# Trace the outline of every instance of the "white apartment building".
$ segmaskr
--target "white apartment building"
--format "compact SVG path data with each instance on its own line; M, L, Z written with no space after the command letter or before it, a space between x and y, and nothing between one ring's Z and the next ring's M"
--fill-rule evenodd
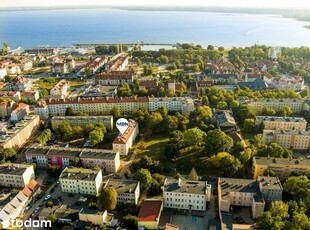
M182 113L182 114L189 113L195 110L195 107L192 99L188 97L172 97L166 98L162 97L160 98L149 98L149 111L154 111L158 110L158 108L162 107L166 107L168 111L174 111Z
M18 164L6 163L0 165L0 184L1 186L12 187L23 187L27 186L32 179L35 179L35 175L33 165L23 164Z
M111 150L99 149L75 148L65 147L45 146L33 145L26 150L25 154L26 162L31 163L36 163L38 167L43 168L47 168L48 164L53 165L57 165L63 168L70 166L72 166L75 160L79 158L84 168L93 168L97 166L101 168L103 172L117 172L120 166L120 161L119 152Z
M139 132L138 125L138 124L136 121L129 119L129 125L125 132L123 134L119 133L117 137L114 140L112 144L114 152L115 151L119 151L120 155L127 155L135 140Z
M267 116L256 116L256 124L259 125L263 123L264 129L272 130L273 129L280 130L278 129L291 130L298 130L305 131L307 127L307 122L304 118L300 117L287 117Z
M22 103L15 103L13 106L10 118L10 121L15 122L17 122L22 119L30 113L29 105Z
M164 184L163 193L163 197L164 207L169 208L182 209L200 211L205 211L206 209L207 202L210 202L211 196L211 185L204 181L191 181L183 179L170 179L166 178Z
M284 148L293 149L298 149L300 150L305 149L305 150L310 148L310 131L288 130L270 130L264 129L263 132L263 140L264 144L269 144L273 142L277 143L279 145Z
M111 86L117 86L126 83L129 85L133 85L134 73L133 71L112 71L110 72L104 72L96 75L95 78L95 83L96 85Z
M276 88L282 90L288 90L301 91L304 87L304 79L298 76L292 77L287 77L283 76L279 79L275 79L273 78L271 82L271 87Z
M72 193L90 195L97 195L100 191L102 180L102 174L101 170L90 169L80 168L70 167L66 167L62 172L59 178L60 183L62 192L68 193Z
M140 194L140 183L139 181L122 179L109 179L106 183L104 187L112 187L116 190L118 195L117 198L117 204L123 204L129 202L133 204L137 205Z
M66 98L65 97L68 91L69 87L69 82L63 79L64 80L59 81L50 91L50 95L53 96L62 98Z
M294 99L286 98L280 99L264 98L250 99L246 97L241 97L237 99L240 105L244 106L248 106L250 110L251 109L259 113L261 112L264 107L269 108L278 111L282 110L284 107L289 106L292 110L295 113L299 113L304 110L310 110L309 103L307 99Z
M1 67L0 65L0 80L4 79L4 78L7 74L8 76L7 71L5 67Z

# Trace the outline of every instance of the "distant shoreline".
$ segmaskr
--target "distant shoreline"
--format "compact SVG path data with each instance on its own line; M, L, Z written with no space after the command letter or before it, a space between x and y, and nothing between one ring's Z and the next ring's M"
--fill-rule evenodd
M98 8L106 9L110 9L134 11L172 11L179 12L177 11L188 12L211 12L216 13L239 14L251 14L274 15L279 15L286 18L293 18L300 21L310 22L310 9L291 9L285 8L281 9L269 8L245 8L223 7L189 6L186 7L182 6L178 6L174 7L170 6L121 6L105 5L107 6L100 5L95 6L60 6L46 7L42 6L36 7L0 7L0 12L13 11L31 11L54 10L68 10L91 9L100 9Z

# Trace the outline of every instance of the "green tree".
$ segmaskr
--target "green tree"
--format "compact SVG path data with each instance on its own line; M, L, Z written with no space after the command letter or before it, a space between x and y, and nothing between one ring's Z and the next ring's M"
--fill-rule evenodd
M16 158L17 154L15 150L11 148L7 148L1 149L0 147L0 161L4 162L14 160Z
M266 176L271 176L271 177L275 176L275 172L271 169L268 169L264 171L263 175Z
M192 169L189 175L189 180L196 181L198 181L198 176L196 171L195 168L192 168Z
M218 109L222 109L227 108L227 103L224 101L220 101L219 103L218 101L217 107Z
M122 85L118 87L118 96L123 97L128 97L132 95L132 91L130 87L127 83L123 83L125 84L120 84Z
M138 180L140 182L140 186L142 191L147 191L151 185L153 179L150 173L147 169L142 169L144 168L140 169L135 173L133 178L136 180Z
M102 140L103 142L104 137L104 133L103 133L102 129L98 128L96 128L90 132L89 135L88 139L89 139L92 145L96 145L100 143Z
M197 112L198 118L199 118L205 122L207 122L207 123L211 121L212 115L213 115L212 112L211 108L207 106L201 106L197 108Z
M117 204L117 197L118 195L116 189L112 187L105 187L102 191L99 198L100 203L103 210L107 210L110 211L115 209Z
M205 140L207 151L213 154L221 152L229 151L233 145L233 140L223 132L217 129L213 130L211 130L207 132L207 136L206 136Z
M57 214L52 213L48 215L47 219L51 221L52 223L56 223L58 219L56 215Z
M236 173L243 167L241 163L238 159L231 155L227 155L229 156L226 156L220 160L220 166L219 168L223 174L224 177L236 177L241 176Z
M183 140L182 144L186 147L192 146L190 147L198 146L202 145L204 142L205 136L206 138L206 133L202 131L198 128L193 128L186 130L183 134Z
M4 54L7 54L9 50L9 43L7 42L3 42L4 52Z
M214 50L214 46L212 45L208 45L207 48L209 50Z
M159 195L161 192L161 187L159 183L155 180L152 180L148 189L148 195L153 196Z
M129 214L125 216L124 215L123 221L124 227L128 229L137 229L138 227L138 219L137 217L130 214Z
M92 75L92 70L90 68L86 68L84 71L84 75L88 78Z
M139 68L141 66L142 62L142 61L138 58L136 62L136 64Z
M118 118L122 116L122 113L120 107L117 105L116 105L111 109L110 113L114 118Z
M309 93L307 89L304 89L304 90L300 92L300 96L303 98L305 98L309 97Z
M239 106L239 102L237 100L233 100L229 105L230 108L237 107Z
M274 116L276 114L275 110L274 110L270 108L264 107L262 110L261 115L264 116Z
M163 118L161 114L162 113L156 112L152 112L147 118L146 120L147 128L149 132L160 132L162 131L162 127L161 129L160 125L163 120Z
M254 119L245 119L243 127L244 132L247 133L253 133L255 131L256 125L256 124Z
M76 111L72 108L74 107L69 106L71 107L67 107L65 114L65 116L75 116L76 115Z
M158 108L158 111L162 116L164 119L168 114L168 109L165 107L162 107Z

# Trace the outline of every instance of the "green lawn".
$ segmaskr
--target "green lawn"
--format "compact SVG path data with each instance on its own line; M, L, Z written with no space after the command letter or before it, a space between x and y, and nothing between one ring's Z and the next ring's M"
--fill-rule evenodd
M164 154L164 149L167 144L169 140L169 137L165 135L160 135L156 136L153 136L150 140L150 138L144 140L146 147L144 150L138 150L137 153L137 158L141 158L146 155L154 159L159 160L163 163L164 162L166 161L166 158ZM135 147L136 149L139 142L135 144L134 149Z

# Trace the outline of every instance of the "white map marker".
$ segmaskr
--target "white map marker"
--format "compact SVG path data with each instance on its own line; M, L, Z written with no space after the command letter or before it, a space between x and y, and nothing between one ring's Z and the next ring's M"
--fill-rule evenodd
M116 126L122 135L123 133L124 135L124 133L127 129L129 125L129 124L128 120L124 118L121 118L116 121Z

